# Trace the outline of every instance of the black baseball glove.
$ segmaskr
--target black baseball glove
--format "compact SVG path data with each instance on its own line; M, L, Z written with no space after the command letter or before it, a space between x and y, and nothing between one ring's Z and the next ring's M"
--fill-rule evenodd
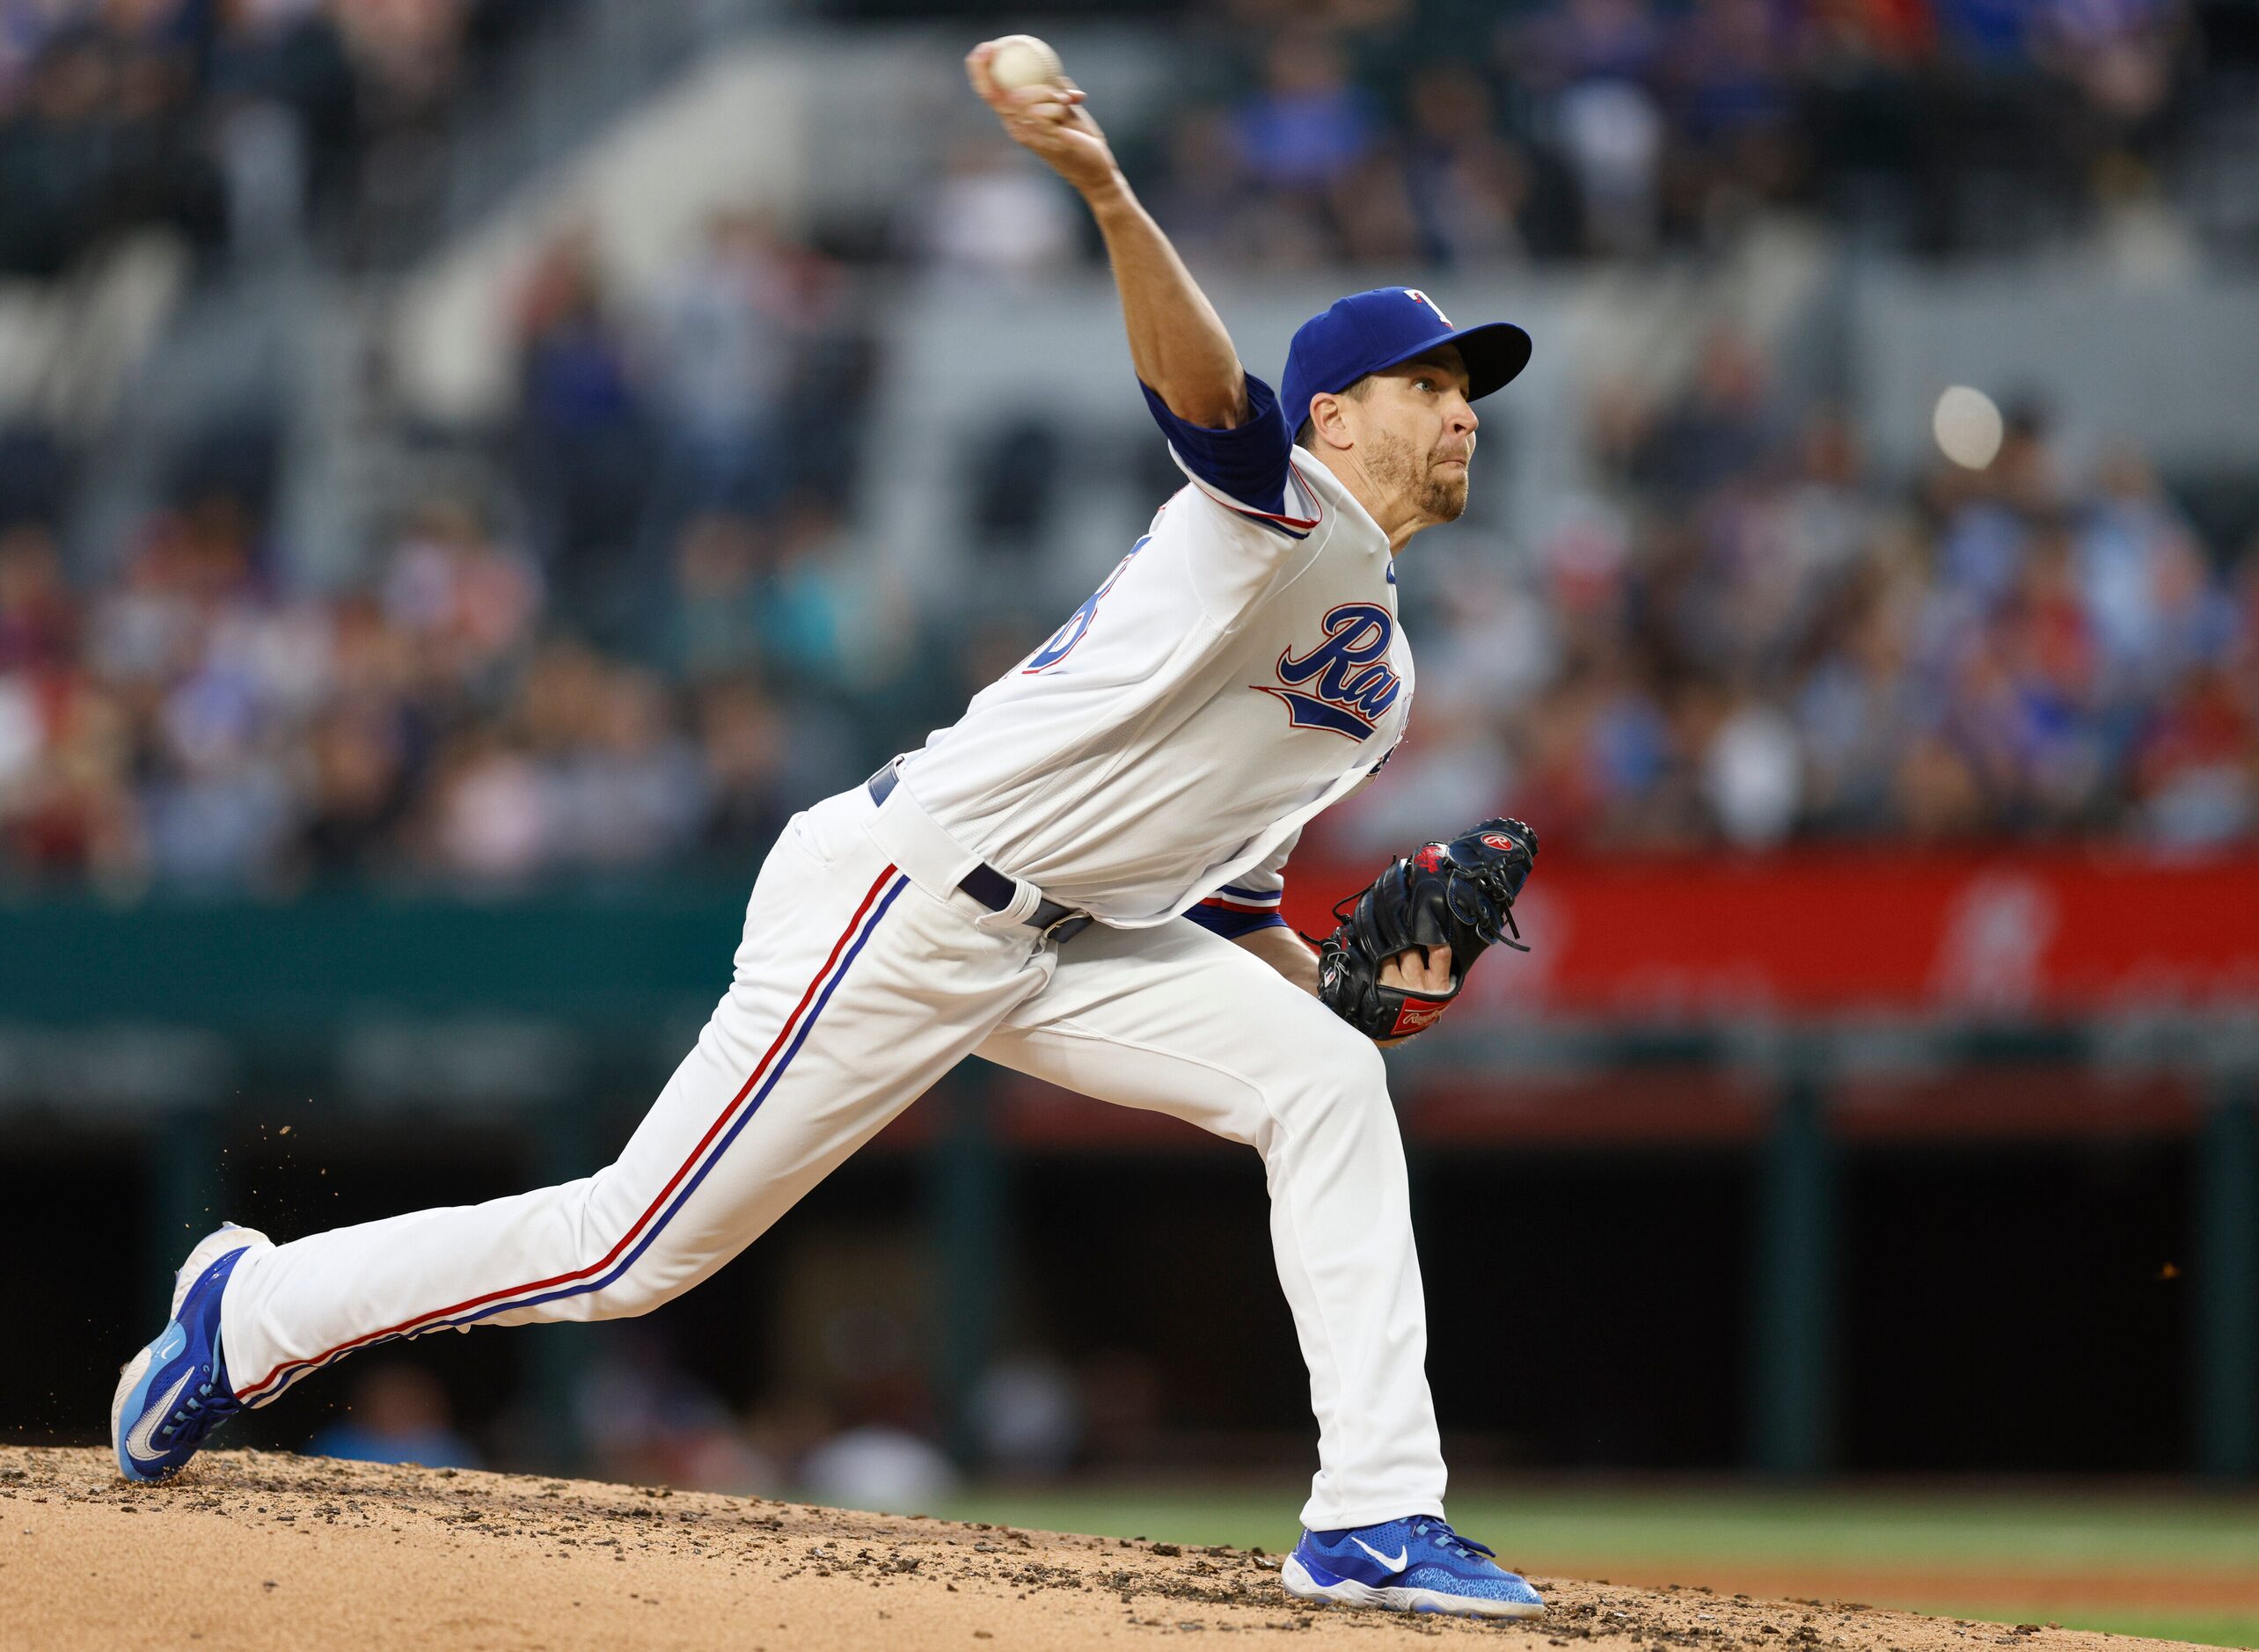
M1411 857L1394 860L1366 890L1335 905L1336 930L1317 944L1320 954L1320 998L1359 1032L1377 1040L1407 1038L1435 1024L1461 990L1475 961L1492 945L1501 943L1524 950L1510 910L1532 868L1538 844L1532 829L1515 819L1492 819L1447 842L1429 842ZM1378 976L1385 961L1413 947L1449 947L1453 976L1448 992L1434 994L1381 985Z

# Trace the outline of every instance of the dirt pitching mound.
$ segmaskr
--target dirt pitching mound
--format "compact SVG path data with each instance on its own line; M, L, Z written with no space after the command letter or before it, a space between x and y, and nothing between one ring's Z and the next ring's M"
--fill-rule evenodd
M1265 1554L868 1515L762 1501L549 1479L371 1466L251 1451L208 1453L167 1487L129 1486L101 1451L0 1449L0 1645L69 1652L83 1648L962 1648L967 1652L1140 1645L1161 1636L1216 1632L1377 1652L1415 1637L1485 1638L1527 1651L1694 1648L1713 1652L1968 1652L2001 1645L2051 1652L2127 1652L2173 1643L1925 1618L1841 1603L1762 1601L1695 1590L1641 1590L1537 1576L1552 1605L1543 1619L1498 1624L1312 1607L1289 1597Z

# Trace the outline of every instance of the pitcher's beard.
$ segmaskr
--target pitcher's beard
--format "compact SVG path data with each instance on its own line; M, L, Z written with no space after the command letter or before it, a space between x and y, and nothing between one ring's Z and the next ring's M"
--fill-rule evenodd
M1385 493L1408 497L1417 514L1437 523L1456 521L1466 510L1468 494L1468 472L1464 467L1454 472L1439 471L1431 454L1414 455L1408 443L1394 437L1377 437L1366 465L1367 475Z
M1454 474L1441 473L1431 468L1428 472L1420 489L1417 502L1422 514L1442 523L1455 521L1464 513L1468 501L1469 481L1467 471L1463 467Z

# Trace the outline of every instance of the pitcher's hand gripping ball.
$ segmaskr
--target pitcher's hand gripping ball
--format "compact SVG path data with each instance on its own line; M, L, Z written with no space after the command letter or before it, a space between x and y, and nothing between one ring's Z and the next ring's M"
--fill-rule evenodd
M1524 951L1510 909L1533 867L1538 844L1532 828L1515 819L1492 819L1449 841L1428 843L1413 856L1394 860L1366 890L1334 906L1338 927L1319 945L1320 998L1359 1032L1377 1040L1405 1039L1434 1025L1458 994L1474 961L1492 945L1502 943ZM1410 948L1447 947L1453 963L1449 990L1432 993L1381 984L1382 964Z

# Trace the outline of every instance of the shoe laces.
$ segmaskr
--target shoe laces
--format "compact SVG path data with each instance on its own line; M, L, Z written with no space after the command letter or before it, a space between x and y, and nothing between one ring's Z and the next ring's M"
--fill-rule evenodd
M1479 1556L1495 1561L1495 1552L1480 1543L1465 1538L1454 1531L1449 1523L1438 1517L1423 1517L1414 1522L1412 1529L1414 1536L1429 1538L1444 1552L1471 1560Z
M160 1437L171 1438L185 1427L198 1421L200 1413L208 1422L216 1422L223 1419L234 1409L231 1399L216 1395L217 1381L209 1367L202 1372L202 1379L186 1394L158 1431Z

